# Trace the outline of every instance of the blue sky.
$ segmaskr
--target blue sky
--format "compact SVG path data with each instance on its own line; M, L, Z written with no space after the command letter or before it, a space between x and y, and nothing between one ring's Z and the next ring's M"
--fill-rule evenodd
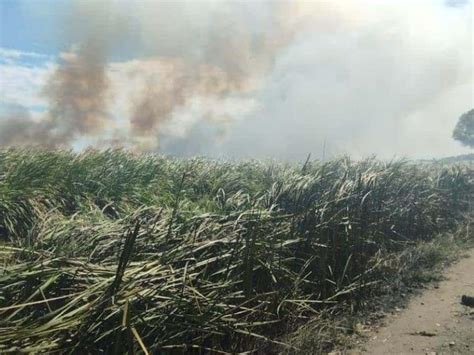
M79 43L89 25L87 18L78 18L74 0L0 0L0 65L4 65L0 68L0 114L17 110L20 105L27 108L34 113L44 112L47 108L47 103L41 96L42 86L47 76L51 74L52 68L58 57L59 53L69 51L72 45ZM122 37L119 46L112 48L108 55L110 60L126 60L139 55L140 42L136 29L129 28L133 31L127 31L127 35ZM127 20L129 27L135 22Z
M0 24L0 46L6 48L49 55L54 55L64 48L65 43L61 43L60 30L61 26L60 22L66 14L71 11L71 1L65 0L44 0L38 1L32 6L32 1L2 0L0 2L1 19Z
M49 56L56 56L59 52L69 50L71 45L80 41L84 36L90 24L86 16L81 16L76 2L68 0L0 0L0 10L1 14L0 27L0 47ZM120 43L110 50L109 57L115 60L126 60L144 54L141 44L137 20L132 16L126 16L127 29L121 33ZM41 63L40 57L26 56L21 60L27 64ZM88 2L95 5L103 3L102 9L106 15L107 11L106 1L94 0ZM103 23L107 23L105 18Z
M0 114L16 110L20 100L30 110L34 112L43 112L46 108L46 104L34 97L38 96L38 80L56 58L57 54L63 49L64 45L60 42L58 34L58 23L61 15L70 10L70 1L58 0L46 0L37 2L32 10L31 2L14 0L0 0L0 62L2 66L0 105ZM18 97L19 91L25 94Z

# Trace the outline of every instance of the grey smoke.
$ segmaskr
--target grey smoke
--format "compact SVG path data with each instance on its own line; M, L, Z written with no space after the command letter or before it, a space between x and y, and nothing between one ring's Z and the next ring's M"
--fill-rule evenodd
M319 8L326 18L302 31L293 40L277 57L275 66L261 93L261 109L243 121L236 123L223 143L200 149L205 154L213 153L220 155L273 157L302 160L309 153L321 158L324 143L329 155L348 154L359 157L374 154L385 157L402 156L432 157L452 154L461 151L451 139L450 135L457 116L472 105L472 86L471 15L469 9L443 9L441 5L424 4L418 6L398 5L398 10L412 11L407 20L399 14L376 13L372 15L364 9L358 9L370 19L361 18L361 24L352 24L358 14L340 12L321 3ZM417 21L416 16L420 16L420 22L408 24L406 20ZM201 134L191 139L204 140ZM379 10L390 10L382 5Z
M122 145L139 150L154 150L177 155L245 156L302 159L309 153L319 157L325 144L327 156L346 153L356 156L375 154L385 157L397 155L420 156L445 155L462 152L462 148L451 141L451 131L458 115L472 106L472 6L470 2L419 1L415 2L355 0L344 2L313 1L277 2L260 1L152 2L125 3L115 2L78 2L68 30L72 49L63 59L45 91L50 99L50 110L45 119L53 131L71 141L84 138L101 147ZM139 83L130 95L120 98L120 106L128 108L119 112L114 105L110 68L130 59L113 58L117 49L134 48L140 61L128 76Z

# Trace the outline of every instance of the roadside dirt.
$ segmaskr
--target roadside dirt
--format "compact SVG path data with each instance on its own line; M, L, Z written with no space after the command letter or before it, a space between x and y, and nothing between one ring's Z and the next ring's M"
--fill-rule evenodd
M474 354L474 308L470 308L460 304L461 298L464 294L474 296L474 249L466 252L467 256L448 268L443 275L445 279L437 285L426 290L420 295L413 298L404 309L398 309L394 314L387 317L383 325L374 331L367 342L359 351L365 354L433 354L437 353Z

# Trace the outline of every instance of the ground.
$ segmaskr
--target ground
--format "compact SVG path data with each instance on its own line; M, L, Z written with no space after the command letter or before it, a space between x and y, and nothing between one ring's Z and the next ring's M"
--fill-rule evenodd
M460 301L463 294L474 295L474 250L470 250L464 258L446 270L440 283L429 288L421 294L413 298L404 309L398 309L391 315L386 318L383 325L373 330L368 341L360 350L363 354L424 354L445 353L468 354L474 353L474 309L461 305Z

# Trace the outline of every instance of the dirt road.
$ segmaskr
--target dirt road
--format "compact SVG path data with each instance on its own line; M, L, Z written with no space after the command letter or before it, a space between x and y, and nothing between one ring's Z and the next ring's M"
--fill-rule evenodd
M469 250L467 258L462 259L457 263L448 268L444 274L445 280L418 296L413 298L406 308L387 318L385 324L375 332L362 350L363 354L432 354L437 353L474 354L474 308L469 308L460 304L461 296L465 294L474 296L474 250Z

